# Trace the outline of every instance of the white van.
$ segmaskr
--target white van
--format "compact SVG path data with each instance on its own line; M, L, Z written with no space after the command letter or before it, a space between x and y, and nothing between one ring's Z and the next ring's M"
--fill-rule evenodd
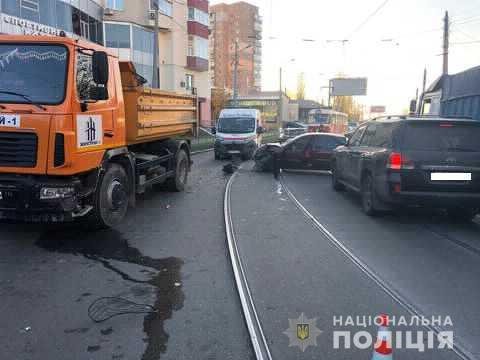
M257 148L261 145L262 135L264 132L260 111L255 109L244 109L237 108L233 109L225 109L221 111L216 127L212 129L212 133L216 135L214 149L216 161L236 154L241 156L243 160L251 159Z

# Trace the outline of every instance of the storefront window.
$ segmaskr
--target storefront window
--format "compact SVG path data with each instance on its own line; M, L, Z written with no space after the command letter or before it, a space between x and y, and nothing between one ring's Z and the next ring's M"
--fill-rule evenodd
M19 0L2 0L1 2L2 12L9 15L20 17L20 4Z
M61 0L0 0L1 12L5 14L48 26L84 37L94 42L103 43L103 27L101 21L103 11L101 7L90 0L75 1L71 0L71 5Z
M61 1L56 0L56 12L57 26L58 28L68 32L73 32L72 13L72 7L69 5Z
M151 84L153 79L153 68L154 34L150 31L142 28L138 26L132 26L133 32L133 61L135 64L138 73L142 76Z
M131 48L130 41L130 25L116 24L112 24L110 23L105 25L105 42L107 47L116 48Z

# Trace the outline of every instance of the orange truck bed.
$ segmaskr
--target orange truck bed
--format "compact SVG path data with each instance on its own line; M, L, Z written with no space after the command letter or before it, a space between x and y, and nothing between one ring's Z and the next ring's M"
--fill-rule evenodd
M189 95L185 95L139 86L137 81L133 64L129 62L120 62L120 66L124 99L125 103L126 120L126 137L128 145L170 138L178 136L182 136L193 135L196 131L198 122L197 115L196 97Z

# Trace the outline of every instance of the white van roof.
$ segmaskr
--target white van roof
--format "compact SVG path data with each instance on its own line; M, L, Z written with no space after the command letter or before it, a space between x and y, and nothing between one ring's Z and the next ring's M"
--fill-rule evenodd
M244 109L238 108L234 108L232 109L223 109L220 114L219 118L236 117L251 117L255 118L259 117L260 113L259 110L255 109L251 109L245 108Z

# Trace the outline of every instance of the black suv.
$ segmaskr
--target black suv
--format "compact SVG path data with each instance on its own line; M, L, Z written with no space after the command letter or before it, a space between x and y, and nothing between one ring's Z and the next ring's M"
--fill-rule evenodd
M388 117L374 120L361 125L353 134L346 145L336 149L332 158L332 186L338 192L346 187L361 194L363 208L366 214L373 215L380 211L390 209L396 205L410 205L443 208L447 210L449 215L459 220L471 219L480 211L480 121L437 118Z

